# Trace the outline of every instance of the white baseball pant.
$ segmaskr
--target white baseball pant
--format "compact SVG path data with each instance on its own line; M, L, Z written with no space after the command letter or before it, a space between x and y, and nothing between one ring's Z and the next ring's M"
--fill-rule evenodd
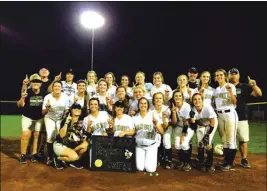
M194 130L193 130L189 127L188 127L186 135L185 134L184 139L182 143L180 145L180 137L182 133L183 129L183 127L179 127L179 126L175 128L175 148L178 150L189 150L190 148L190 142L194 134Z
M223 144L224 148L235 149L237 148L236 141L237 127L238 121L238 117L236 112L235 109L231 109L230 112L224 113L226 112L218 113L218 127L219 133L221 137Z
M56 136L59 132L61 120L54 121L51 119L47 117L44 117L44 119L47 135L47 143L53 143L55 140Z
M141 171L145 171L144 170L148 172L155 172L157 167L157 157L158 147L158 143L156 143L150 146L136 146L136 164L137 170Z
M198 146L201 141L202 143L202 140L204 136L207 132L209 129L209 127L199 126L198 127L196 131L197 137ZM219 119L215 118L215 122L214 127L212 132L209 136L209 145L213 144L212 143L212 141L218 126L218 120Z
M165 149L171 149L171 145L172 147L171 143L171 139L173 131L173 127L171 126L169 126L167 130L163 135L163 144Z

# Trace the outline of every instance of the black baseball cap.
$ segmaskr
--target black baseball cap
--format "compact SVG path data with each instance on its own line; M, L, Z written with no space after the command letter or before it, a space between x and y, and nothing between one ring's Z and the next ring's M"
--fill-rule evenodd
M117 107L124 108L125 106L123 101L116 101L114 105Z
M238 74L239 74L239 70L237 68L233 68L231 69L230 69L228 73L231 74L235 73Z
M198 73L198 72L197 68L193 67L192 66L189 70L190 73L194 73L194 74Z
M81 105L77 103L74 103L71 107L70 109L72 110L73 109L82 109Z
M73 76L74 74L74 73L72 69L68 69L66 72L66 74L71 73Z

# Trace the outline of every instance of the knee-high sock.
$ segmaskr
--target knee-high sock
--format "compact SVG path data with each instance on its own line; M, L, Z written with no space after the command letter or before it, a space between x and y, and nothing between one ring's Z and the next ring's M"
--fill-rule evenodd
M204 162L204 148L200 147L198 147L198 153L197 158L201 164L202 163Z
M229 148L223 148L224 162L228 163L226 162L228 162L229 155L228 157L229 153Z
M191 158L190 151L190 149L186 150L184 150L183 153L183 162L185 163L189 163Z
M210 150L206 150L207 156L207 166L212 166L213 164L213 153L214 149L212 144L212 148Z
M165 156L166 154L165 160L168 161L172 161L172 149L171 148L169 149L165 149Z
M189 157L190 155L189 162L191 162L192 151L193 147L192 149L192 143L191 140L189 145L190 147L188 151L189 151Z
M178 161L182 162L184 161L183 157L184 159L183 150L177 150Z
M50 159L53 158L54 152L53 147L53 143L47 143L47 148L48 156Z
M234 160L236 155L236 151L238 150L235 149L229 149L228 153L228 157L227 162L228 164L233 165Z
M164 147L162 141L160 145L158 148L158 160L162 160L160 159L164 158Z

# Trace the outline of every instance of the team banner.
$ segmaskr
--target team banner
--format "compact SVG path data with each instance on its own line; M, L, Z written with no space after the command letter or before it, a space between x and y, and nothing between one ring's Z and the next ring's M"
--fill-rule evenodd
M92 136L92 141L91 150L92 148L90 168L91 170L102 171L106 171L129 172L136 172L135 153L135 138L118 137L100 136Z

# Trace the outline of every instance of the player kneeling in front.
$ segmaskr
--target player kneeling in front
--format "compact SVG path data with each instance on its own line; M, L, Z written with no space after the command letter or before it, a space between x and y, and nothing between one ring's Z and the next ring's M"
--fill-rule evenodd
M190 117L189 115L191 108L189 104L184 101L183 93L179 90L175 90L173 93L173 101L171 110L172 112L171 117L171 121L173 126L175 129L175 147L178 153L179 163L176 167L180 170L187 171L191 171L190 159L191 159L190 145L190 141L192 138L194 134L194 130L189 127L189 121Z
M149 111L149 101L144 97L143 97L139 99L138 104L138 110L139 112L133 118L136 130L136 137L135 135L137 145L136 148L136 164L137 170L142 171L146 170L147 172L152 173L156 171L157 165L157 156L158 148L160 141L160 137L159 133L163 135L163 130L162 123L158 117L158 115L153 115L153 112Z
M61 129L60 127L59 133L56 138L56 140L53 144L54 151L58 158L54 158L54 162L56 170L57 169L63 169L63 165L62 165L61 161L65 161L69 163L71 167L73 167L77 169L82 169L83 167L80 161L80 159L87 149L88 148L87 135L86 131L82 124L83 120L81 116L82 110L81 104L75 103L70 107L70 112L66 118L62 120L61 125Z
M213 165L213 150L214 150L212 142L215 133L217 128L218 124L217 116L213 109L210 105L203 105L203 98L200 93L195 93L192 98L193 104L194 106L190 112L191 123L190 126L195 126L196 128L197 139L198 145L198 155L196 160L197 162L197 167L204 171L208 170L208 172L212 173L216 170L215 169ZM204 163L204 151L205 149L207 154L207 158Z

